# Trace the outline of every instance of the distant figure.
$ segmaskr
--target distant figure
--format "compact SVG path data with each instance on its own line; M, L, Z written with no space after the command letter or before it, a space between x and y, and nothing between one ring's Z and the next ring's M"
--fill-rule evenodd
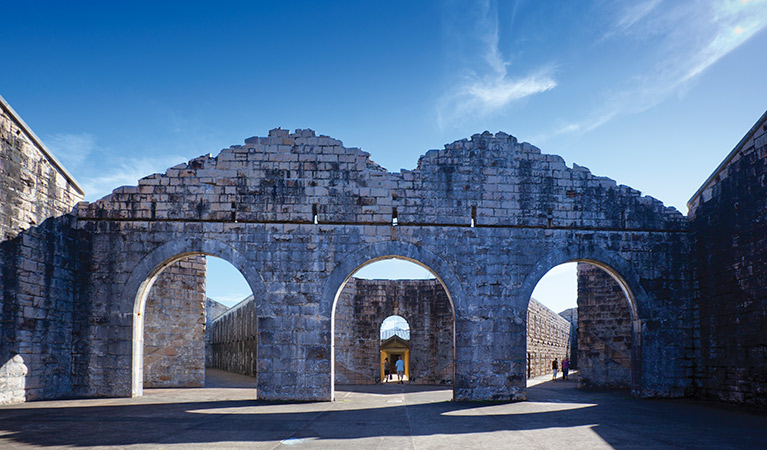
M389 380L391 379L391 366L389 361L388 358L385 358L384 363L384 371L385 375L384 380L388 381Z
M561 363L563 376L563 380L568 380L569 366L570 361L568 357L564 357Z
M558 362L557 358L555 358L552 363L553 377L553 378L551 379L556 380L558 368Z
M404 360L400 358L395 363L397 371L399 382L402 385L403 381L405 366Z

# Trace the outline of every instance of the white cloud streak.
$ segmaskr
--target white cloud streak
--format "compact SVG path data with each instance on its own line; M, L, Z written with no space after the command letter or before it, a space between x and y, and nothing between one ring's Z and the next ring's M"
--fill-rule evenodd
M155 173L163 173L168 168L188 160L184 157L168 155L160 157L118 158L113 160L110 169L94 176L87 176L80 180L86 192L85 200L94 201L109 194L118 187L125 186L136 186L139 179Z
M476 52L482 56L480 61L473 64L471 68L466 70L462 79L443 95L438 104L438 122L440 126L472 117L485 117L499 112L512 103L537 94L553 89L557 84L552 75L552 67L545 67L525 76L513 76L510 72L511 63L504 58L499 46L499 23L498 18L489 1L484 1L480 7L481 16L474 28L480 34L470 37L479 40L480 48Z
M112 192L115 188L126 185L136 185L139 179L154 173L163 172L169 167L187 161L185 157L177 155L169 155L148 157L144 156L130 157L116 156L107 149L98 145L96 137L89 133L60 133L46 139L46 143L53 153L74 176L85 189L85 201L94 201Z
M675 95L682 95L709 68L767 26L767 0L711 0L695 2L663 2L659 0L650 0L627 8L615 21L612 29L608 30L604 39L637 39L646 40L648 36L654 36L657 40L654 45L660 55L656 64L626 81L623 87L605 95L602 105L590 113L582 120L563 124L540 140L563 134L583 133L596 129L616 117L645 111Z
M92 134L86 133L60 133L52 136L46 140L46 144L68 170L75 170L82 166L89 156L96 148L95 138Z

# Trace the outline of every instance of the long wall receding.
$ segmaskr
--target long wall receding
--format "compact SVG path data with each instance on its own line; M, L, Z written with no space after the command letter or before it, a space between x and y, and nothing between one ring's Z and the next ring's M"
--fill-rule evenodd
M699 356L695 361L694 394L707 399L749 404L763 407L767 405L767 294L767 112L752 128L689 202L694 242L692 260L697 285L694 307L695 340L689 343Z
M527 373L529 378L552 373L552 361L556 358L559 364L563 358L568 357L572 358L572 350L574 346L571 330L573 326L570 322L531 297L527 315Z
M255 377L258 373L257 360L258 344L257 346L258 330L257 303L253 296L250 296L209 323L206 332L208 345L207 366L227 371Z

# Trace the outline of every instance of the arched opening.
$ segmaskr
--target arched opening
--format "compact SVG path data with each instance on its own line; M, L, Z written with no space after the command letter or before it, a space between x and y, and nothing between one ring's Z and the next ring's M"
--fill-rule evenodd
M332 314L332 386L334 392L336 385L374 385L381 382L385 350L394 358L402 358L406 365L407 383L411 385L437 385L453 387L455 376L455 314L450 294L437 274L418 260L393 255L369 260L356 268L348 275L336 292ZM382 349L383 320L392 315L400 316L408 326L407 348L401 345ZM390 360L390 370L396 375L396 360Z
M576 259L553 267L537 282L529 301L527 316L527 364L528 386L548 380L569 381L571 386L628 389L638 392L640 382L637 367L640 338L635 297L624 278L612 267L604 263L588 259Z
M143 395L143 388L214 387L221 376L215 370L237 373L256 377L256 316L253 292L242 273L228 261L203 252L179 253L158 264L140 284L135 299L134 310L132 382L132 396Z
M391 315L383 320L380 327L380 353L379 376L382 383L396 381L402 382L410 380L410 327L407 321L404 317L397 315ZM400 367L402 373L400 377ZM401 359L402 363L398 363Z

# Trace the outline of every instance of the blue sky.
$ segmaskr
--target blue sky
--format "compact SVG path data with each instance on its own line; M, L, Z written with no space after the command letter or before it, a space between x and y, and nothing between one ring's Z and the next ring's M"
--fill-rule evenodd
M767 48L767 0L698 1L642 0L626 2L604 1L519 2L403 1L377 2L148 2L24 1L2 5L0 92L84 186L91 201L119 186L136 183L136 179L205 153L212 153L274 128L311 128L369 152L375 161L393 171L414 167L421 153L478 132L503 130L550 152L642 191L686 213L686 201L765 110L764 83Z

